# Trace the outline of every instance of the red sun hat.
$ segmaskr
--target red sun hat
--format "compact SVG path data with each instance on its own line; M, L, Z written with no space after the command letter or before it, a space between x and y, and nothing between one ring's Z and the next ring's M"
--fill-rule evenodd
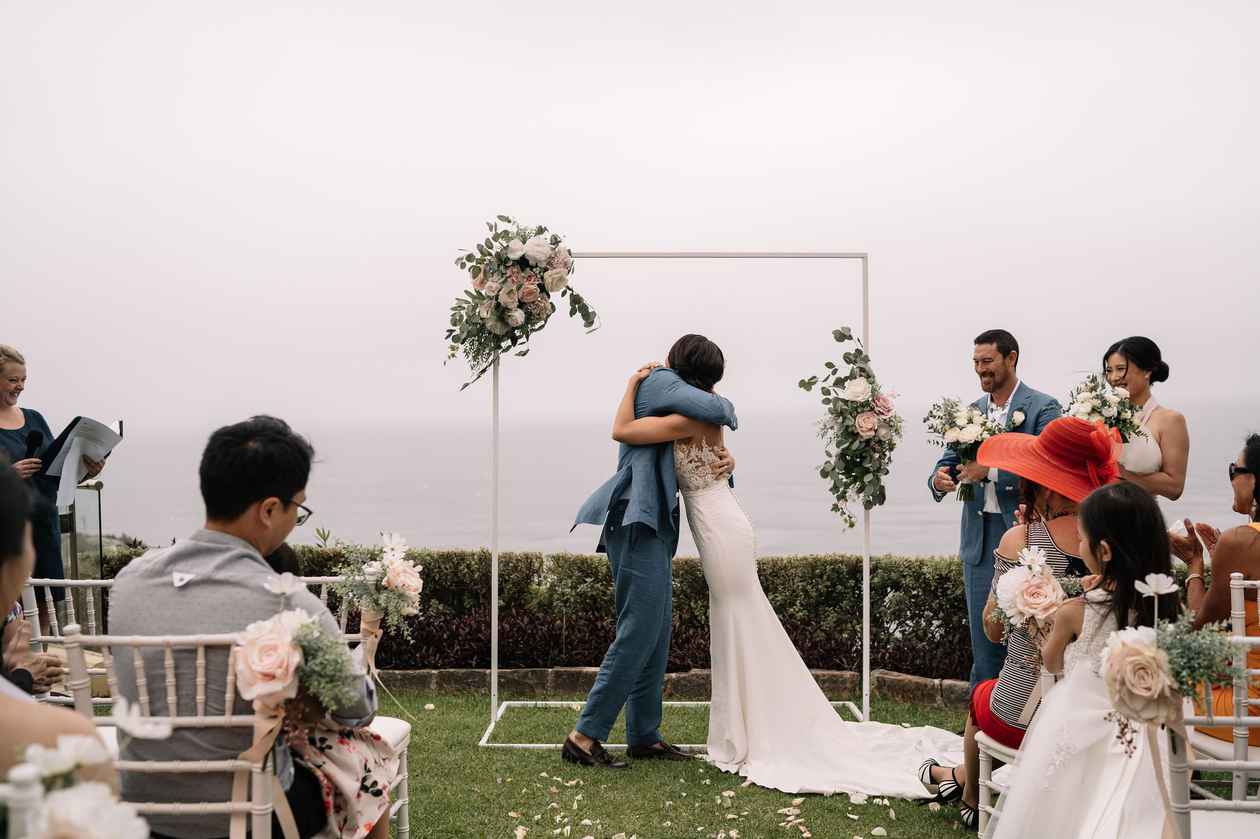
M1117 456L1121 441L1119 433L1100 422L1094 423L1075 417L1061 417L1049 423L1039 436L1021 433L1004 433L990 438L981 445L977 455L977 462L984 466L1005 470L1045 487L1079 503L1096 489L1119 479Z

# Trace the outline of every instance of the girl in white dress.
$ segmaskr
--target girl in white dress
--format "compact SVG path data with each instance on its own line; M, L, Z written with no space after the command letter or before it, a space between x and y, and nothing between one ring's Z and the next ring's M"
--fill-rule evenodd
M1150 338L1136 336L1117 341L1103 356L1104 372L1112 387L1123 387L1129 392L1131 401L1140 411L1138 422L1145 434L1128 441L1119 460L1122 478L1137 484L1153 494L1176 500L1182 495L1186 478L1189 450L1189 438L1186 420L1182 414L1160 405L1153 396L1152 385L1168 380L1170 370L1157 345Z
M679 415L634 419L633 396L639 380L650 372L650 365L632 377L614 424L614 439L639 446L673 441L678 484L709 588L712 690L707 746L709 760L722 770L742 775L758 785L792 793L856 793L919 799L930 795L916 779L917 768L928 756L954 762L961 758L961 737L935 727L903 728L892 724L846 722L835 710L800 657L762 589L757 573L755 531L727 479L713 474L723 446L722 429Z
M1062 679L1046 696L1027 733L995 818L986 830L986 839L1118 839L1161 836L1166 811L1145 737L1136 737L1130 754L1117 737L1116 723L1106 717L1114 710L1100 672L1100 654L1112 632L1127 626L1154 625L1154 600L1140 596L1134 584L1150 573L1171 574L1170 547L1163 518L1154 497L1133 483L1119 483L1096 490L1082 504L1079 511L1080 555L1098 576L1086 578L1087 594L1064 604L1056 614L1052 630L1042 646L1042 659L1050 672L1062 672ZM1174 619L1180 607L1176 593L1160 597L1159 612L1162 620Z

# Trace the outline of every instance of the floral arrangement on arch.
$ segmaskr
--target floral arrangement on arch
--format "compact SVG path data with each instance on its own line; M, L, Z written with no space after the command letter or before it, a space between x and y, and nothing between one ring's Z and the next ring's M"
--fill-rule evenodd
M381 533L382 545L379 556L369 553L352 554L336 571L341 580L331 587L342 598L357 604L361 612L361 623L365 638L378 632L382 620L392 630L410 639L410 633L405 618L418 614L420 597L423 589L422 567L407 558L408 547L404 538L395 532Z
M963 404L959 399L946 397L932 405L924 420L931 442L955 453L964 464L974 462L981 445L985 440L1019 426L1024 422L1025 417L1022 411L1014 411L1009 419L1009 427L1005 427L991 420L987 413L973 406ZM961 502L974 498L975 487L972 483L964 481L959 483L956 496Z
M569 317L579 316L588 332L597 328L598 315L569 283L574 269L573 255L560 236L543 227L523 226L510 216L500 215L487 224L489 235L473 249L456 258L455 264L469 275L470 286L452 305L447 335L449 360L462 353L474 375L464 389L481 377L503 353L516 349L516 356L526 356L531 335L543 329L557 308L553 297L568 298Z
M902 434L903 419L895 412L894 394L882 392L868 354L848 326L833 331L833 337L839 344L854 343L856 348L842 354L843 368L830 360L824 363L825 372L799 381L798 386L809 393L818 385L826 414L819 424L819 433L824 442L825 461L819 468L820 477L827 481L833 498L832 511L839 514L847 527L856 527L856 519L849 507L849 503L860 503L867 511L886 502L885 477L889 474L892 455Z
M1130 395L1126 388L1111 386L1101 374L1092 374L1070 392L1063 414L1087 420L1092 423L1101 422L1108 427L1118 431L1124 443L1146 433L1141 429L1138 419L1140 412L1130 399Z

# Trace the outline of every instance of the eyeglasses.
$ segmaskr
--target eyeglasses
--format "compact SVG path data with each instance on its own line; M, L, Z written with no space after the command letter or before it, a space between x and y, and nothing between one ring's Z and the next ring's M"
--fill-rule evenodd
M313 511L304 505L291 500L290 499L289 504L295 504L300 509L295 520L295 526L302 526L313 515Z
M1243 466L1240 466L1236 463L1231 462L1228 469L1229 477L1231 482L1239 475L1249 475L1254 474L1251 470Z

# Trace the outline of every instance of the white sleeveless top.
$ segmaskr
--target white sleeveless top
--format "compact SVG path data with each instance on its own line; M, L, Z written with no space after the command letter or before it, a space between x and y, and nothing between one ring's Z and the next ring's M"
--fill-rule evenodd
M1063 678L1067 677L1077 665L1082 663L1092 668L1096 675L1100 670L1100 656L1112 632L1118 628L1114 612L1110 607L1111 598L1109 593L1100 589L1094 589L1084 594L1085 606L1081 632L1077 639L1065 648Z
M1139 416L1139 426L1146 434L1136 436L1123 446L1123 452L1118 461L1130 472L1139 475L1146 475L1158 472L1162 469L1162 452L1152 433L1146 428L1150 418L1159 406L1153 397L1150 397Z
M720 482L714 475L712 467L720 458L717 448L704 441L694 442L674 441L674 451L675 465L678 487L684 494L703 491Z

